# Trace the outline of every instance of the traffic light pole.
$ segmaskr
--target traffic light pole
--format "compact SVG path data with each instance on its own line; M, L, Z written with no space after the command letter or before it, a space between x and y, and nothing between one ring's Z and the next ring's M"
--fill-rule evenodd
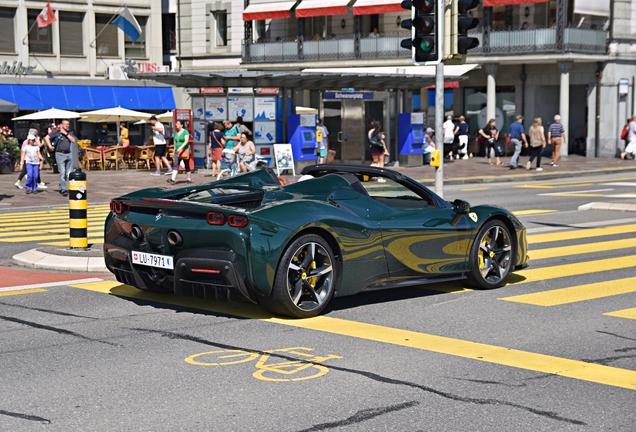
M443 131L444 115L444 62L443 58L436 66L435 104L435 122L436 148L440 150L440 163L435 172L435 192L443 199L443 178L444 156L444 135ZM436 25L436 31L443 36L437 38L438 45L436 48L442 57L444 54L444 15L445 1L438 0L437 5L438 9L437 16L442 18L437 20Z

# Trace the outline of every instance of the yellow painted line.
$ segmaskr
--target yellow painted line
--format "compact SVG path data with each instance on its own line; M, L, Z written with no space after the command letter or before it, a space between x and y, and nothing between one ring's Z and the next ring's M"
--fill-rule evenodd
M593 243L542 249L536 250L530 250L529 254L532 260L551 258L599 252L611 251L636 247L636 238L631 239L626 239L598 242Z
M2 237L9 237L16 236L20 234L27 236L32 235L47 234L68 233L70 225L68 221L65 225L58 228L49 228L36 230L24 229L13 229L5 231L0 228L0 241L2 241ZM104 229L104 225L88 224L88 229L96 232Z
M43 289L31 289L27 290L22 290L12 291L0 292L0 297L11 296L25 294L39 293L43 292L47 292L49 290Z
M307 319L296 319L273 317L264 310L254 305L223 302L213 302L198 298L155 294L141 291L115 281L106 281L97 283L70 285L74 287L97 292L179 306L253 319L300 328L410 348L527 370L549 374L633 390L636 390L636 371L607 366L503 347L371 324L321 316Z
M558 212L558 210L542 210L536 209L538 210L527 210L513 211L512 213L517 216L530 215L538 214L542 214Z
M33 217L34 216L42 216L46 217L48 216L62 214L67 213L69 209L68 206L49 210L26 212L8 212L0 215L0 221L5 219L9 219L17 215ZM89 205L89 211L95 211L104 212L108 213L110 210L109 205Z
M38 242L38 244L41 244L51 246L69 246L69 241L70 241L67 237L67 239L63 241L51 242ZM88 238L88 243L90 244L99 243L103 243L104 241L103 237L99 237L101 238Z
M536 244L540 243L579 239L629 233L633 234L636 233L636 224L630 224L628 225L623 225L599 228L586 228L570 230L556 233L550 233L530 235L528 237L529 244Z
M636 277L628 278L601 282L533 293L501 298L499 300L521 303L539 306L555 306L608 297L628 293L636 292Z
M519 186L515 186L515 188L532 189L551 189L556 188L559 186L541 185L517 185Z
M41 235L24 235L19 237L15 237L5 238L0 239L0 242L14 243L25 242L29 242L33 241L33 242L49 240L57 240L64 237L65 235L68 236L68 232L67 234L59 233L61 234ZM97 230L92 232L94 234L98 233L101 231Z
M545 195L543 196L556 197L604 197L607 195L603 194L582 193L552 193L554 194Z
M490 188L485 187L483 188L470 188L460 189L463 191L476 191L487 190Z
M617 311L606 313L603 315L623 318L632 319L636 320L636 308L631 308L629 309L619 310Z
M534 282L565 277L568 277L619 269L634 268L634 262L628 257L617 257L612 258L568 264L562 264L550 267L545 267L529 269L514 272L514 275L523 277L524 280L513 284Z
M64 215L56 218L32 219L30 216L28 219L22 218L17 218L13 220L7 221L0 221L0 227L8 227L31 226L39 226L43 225L43 220L47 225L47 227L49 223L53 225L66 223L69 219L69 214ZM89 212L87 215L87 219L94 221L105 221L107 215L96 215Z

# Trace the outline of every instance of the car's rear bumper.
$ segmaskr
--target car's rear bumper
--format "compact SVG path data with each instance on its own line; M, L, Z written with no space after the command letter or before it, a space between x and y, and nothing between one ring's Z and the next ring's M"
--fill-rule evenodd
M131 263L131 254L135 251L146 252L134 247L133 241L127 239L122 236L118 236L114 243L104 243L103 247L106 266L116 277L119 282L134 286L143 290L173 292L178 295L199 296L221 299L231 299L233 295L245 300L255 302L245 283L245 275L238 261L237 255L231 250L198 249L182 251L173 256L174 270L164 269Z

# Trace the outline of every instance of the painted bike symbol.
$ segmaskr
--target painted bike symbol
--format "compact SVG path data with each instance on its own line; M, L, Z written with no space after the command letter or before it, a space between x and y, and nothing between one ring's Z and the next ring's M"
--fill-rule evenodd
M199 366L227 366L250 362L256 360L256 370L253 374L254 378L266 381L280 382L301 381L320 377L328 373L329 369L322 365L318 364L330 359L339 359L343 358L337 355L317 356L310 354L313 349L304 347L292 347L265 351L262 355L258 353L240 350L220 350L195 354L185 359L187 363ZM285 358L278 362L269 361L273 353L285 353ZM302 358L298 360L288 360L289 357Z

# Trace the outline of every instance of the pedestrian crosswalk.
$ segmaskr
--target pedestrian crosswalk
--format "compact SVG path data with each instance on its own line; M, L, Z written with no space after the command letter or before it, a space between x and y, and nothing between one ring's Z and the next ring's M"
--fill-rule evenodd
M20 243L33 242L44 245L61 247L69 245L69 209L65 205L44 210L33 210L0 214L0 243ZM104 223L109 210L109 204L89 205L87 213L88 231L88 244L103 242Z

